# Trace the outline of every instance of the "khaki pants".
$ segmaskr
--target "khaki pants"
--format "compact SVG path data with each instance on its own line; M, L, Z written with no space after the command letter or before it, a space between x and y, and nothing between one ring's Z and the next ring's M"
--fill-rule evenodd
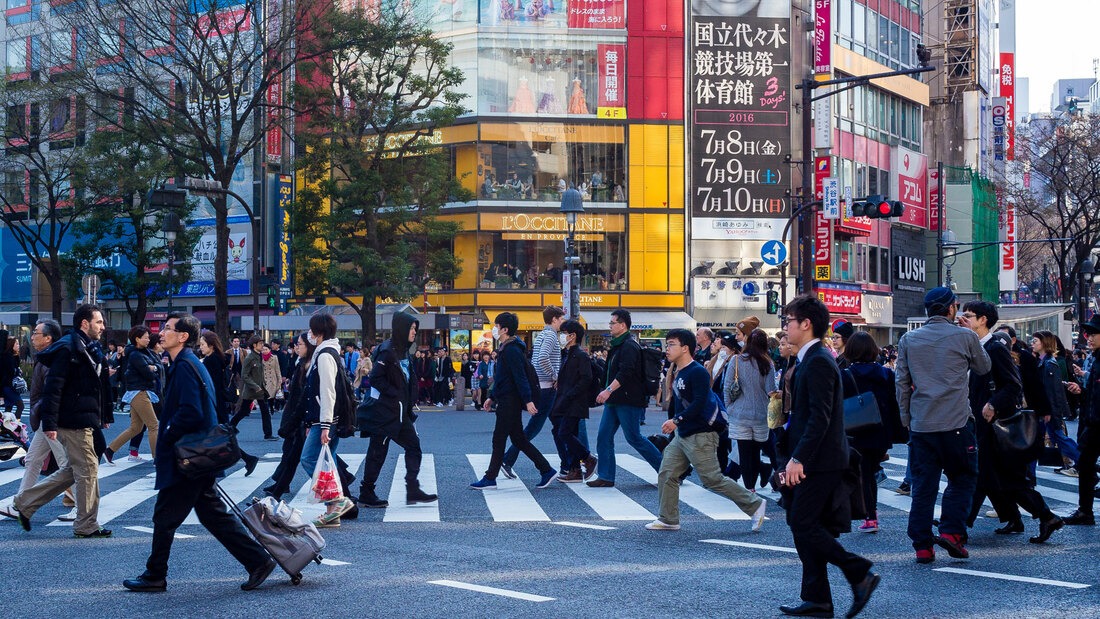
M147 433L151 454L155 457L157 435L159 426L153 405L146 391L139 391L131 401L130 420L130 426L113 441L108 447L112 453L116 452L131 439L140 433L143 426L148 429Z
M687 469L689 462L707 489L722 495L734 502L745 513L751 516L763 500L733 480L723 475L718 464L717 453L718 436L716 432L702 432L683 438L677 433L664 451L658 477L660 510L659 519L666 524L679 524L679 499L680 477Z
M59 441L48 439L44 431L35 432L28 449L25 461L25 471L18 492L22 492L34 486L40 478L42 468L48 456L52 453L59 468L65 468L67 461L64 448Z
M75 495L77 510L77 518L73 526L74 532L81 534L92 534L100 528L97 520L99 503L98 480L98 460L94 451L92 429L63 429L57 429L57 438L65 449L67 460L66 466L15 497L13 502L16 509L30 519L37 510L75 483Z

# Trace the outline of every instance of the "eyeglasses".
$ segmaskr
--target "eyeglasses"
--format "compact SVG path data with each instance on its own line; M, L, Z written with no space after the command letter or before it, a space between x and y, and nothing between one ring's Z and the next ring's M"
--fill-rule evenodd
M174 331L179 331L171 327L166 325L161 328L161 333L164 333Z
M610 320L608 325L612 325L621 324L621 322L616 320Z

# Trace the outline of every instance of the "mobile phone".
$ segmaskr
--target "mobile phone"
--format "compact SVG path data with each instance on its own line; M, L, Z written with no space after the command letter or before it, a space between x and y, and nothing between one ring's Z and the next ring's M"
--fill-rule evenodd
M779 483L782 487L787 485L787 476L785 472L786 471L782 471L778 473L778 477Z

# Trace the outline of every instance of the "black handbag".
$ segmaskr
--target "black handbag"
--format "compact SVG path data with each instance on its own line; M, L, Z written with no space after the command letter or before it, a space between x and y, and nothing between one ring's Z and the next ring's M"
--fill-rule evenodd
M857 394L849 398L845 398L843 402L845 431L848 432L882 424L882 418L876 398L872 392L859 393L858 385L850 368L843 371L851 379Z
M184 435L175 444L178 469L188 478L194 479L213 476L230 467L240 460L241 453L236 437L238 429L228 424L220 424L206 431Z
M1029 454L1034 451L1039 438L1039 419L1033 410L1021 409L1011 416L1003 419L995 419L992 424L993 433L1000 449L1006 452L1020 455Z

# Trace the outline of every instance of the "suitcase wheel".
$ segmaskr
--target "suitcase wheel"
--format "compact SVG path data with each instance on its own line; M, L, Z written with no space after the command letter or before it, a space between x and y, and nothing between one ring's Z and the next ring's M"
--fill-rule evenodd
M291 577L291 584L296 586L301 584L302 578L301 574L297 574L292 576Z
M318 555L315 556L314 560L318 565L322 564L323 560L322 556L318 554Z

